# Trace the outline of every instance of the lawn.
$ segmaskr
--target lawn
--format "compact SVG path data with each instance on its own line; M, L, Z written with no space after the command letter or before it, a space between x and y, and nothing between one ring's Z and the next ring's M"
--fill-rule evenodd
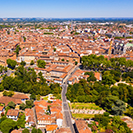
M76 114L72 113L72 116L77 119L85 119L94 118L94 115L92 114Z
M42 98L47 101L48 100L48 96L46 96L44 97Z
M102 108L98 106L94 103L71 103L71 109L91 109L98 110L102 110Z

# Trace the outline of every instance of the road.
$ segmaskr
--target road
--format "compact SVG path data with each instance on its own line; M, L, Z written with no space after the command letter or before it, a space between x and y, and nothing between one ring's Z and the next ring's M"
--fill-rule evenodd
M75 133L74 127L73 127L71 115L67 101L66 96L65 97L67 90L67 84L63 84L62 87L63 88L62 91L62 101L63 115L63 122L65 123L63 123L65 127L70 127L72 133Z
M73 70L68 76L68 77L65 82L62 86L62 94L61 92L62 98L62 102L63 116L63 123L65 127L70 127L72 133L75 133L75 131L74 127L72 123L72 119L71 114L67 101L66 97L67 89L68 85L67 84L68 79L72 76L73 73L77 70L79 66L76 66Z

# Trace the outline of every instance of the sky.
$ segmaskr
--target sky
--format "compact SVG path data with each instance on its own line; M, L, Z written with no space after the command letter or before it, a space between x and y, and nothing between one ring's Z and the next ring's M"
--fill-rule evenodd
M128 17L133 18L133 0L0 0L0 18L23 18L21 17L28 18L36 17L51 18L101 18L120 17Z

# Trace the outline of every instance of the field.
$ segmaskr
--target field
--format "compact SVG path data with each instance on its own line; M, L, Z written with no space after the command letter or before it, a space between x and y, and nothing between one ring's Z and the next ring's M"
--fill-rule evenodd
M93 118L95 116L92 114L76 114L72 113L72 116L77 119L86 119Z
M98 106L94 103L71 103L70 106L71 109L89 109L98 110L102 110L102 108Z

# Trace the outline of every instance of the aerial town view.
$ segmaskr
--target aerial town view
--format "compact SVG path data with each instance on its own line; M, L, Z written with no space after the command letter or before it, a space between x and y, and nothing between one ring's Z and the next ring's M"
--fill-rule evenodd
M0 133L133 133L133 13L133 0L74 0L47 0L26 0L21 1L13 0L7 0L5 1L1 1L0 14Z

